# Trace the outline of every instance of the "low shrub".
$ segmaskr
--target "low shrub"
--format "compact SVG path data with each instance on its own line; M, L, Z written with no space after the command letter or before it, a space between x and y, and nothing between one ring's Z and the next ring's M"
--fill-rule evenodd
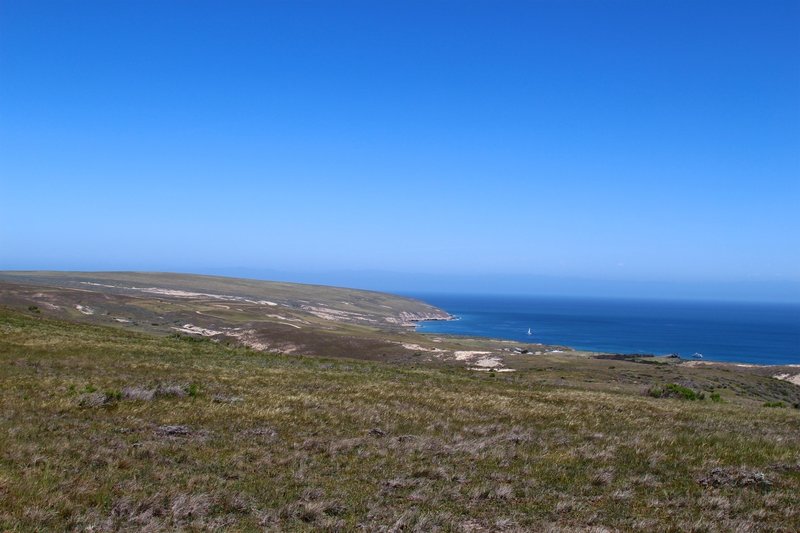
M702 392L699 393L690 388L673 383L662 386L655 386L648 388L647 395L656 398L676 398L694 401L697 400L703 400L706 395Z
M785 408L785 406L784 402L780 401L774 401L772 402L766 402L762 405L765 407L774 408Z

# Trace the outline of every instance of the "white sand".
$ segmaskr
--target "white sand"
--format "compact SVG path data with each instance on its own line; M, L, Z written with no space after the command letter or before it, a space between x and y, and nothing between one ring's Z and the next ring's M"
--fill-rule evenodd
M490 357L492 358L483 358L473 363L478 367L491 368L498 367L502 366L502 361L498 358Z
M354 320L366 322L376 322L376 320L367 317L360 313L329 308L322 306L301 305L302 309L316 316L325 320L336 321L341 321Z
M800 386L800 374L793 375L786 373L781 373L773 376L775 378L780 380L789 382L794 384Z
M301 319L296 318L292 318L281 315L275 314L267 314L266 317L273 318L284 321L291 322L307 323L307 322Z
M427 348L422 346L418 344L408 343L400 343L404 348L408 350L426 352L438 353L445 352L445 350L438 348Z
M489 351L476 351L455 351L453 354L456 360L468 362L471 366L467 367L471 370L480 371L514 372L515 369L504 368L504 362L502 358Z
M104 284L91 282L79 282L82 284L105 287L112 288L117 288L117 286L113 285Z
M192 334L197 334L203 336L213 336L223 334L225 333L222 331L213 330L192 325L193 324L185 324L182 328L176 327L171 328L178 331L187 333Z
M233 301L249 303L260 305L275 306L280 305L276 302L265 300L253 300L238 296L204 293L181 290L160 288L158 287L146 287L124 286L111 285L89 282L80 282L87 285L89 285L138 291L152 294L182 298L208 298L226 301Z
M455 351L454 354L456 360L463 361L469 361L477 356L484 355L490 355L493 353L489 351Z

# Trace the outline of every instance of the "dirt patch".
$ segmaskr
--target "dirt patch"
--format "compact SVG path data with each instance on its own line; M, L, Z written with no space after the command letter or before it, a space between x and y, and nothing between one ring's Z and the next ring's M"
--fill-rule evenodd
M160 426L156 429L156 433L161 436L174 437L183 437L188 436L192 434L192 430L188 426L182 425L164 425Z
M272 440L278 436L278 432L274 428L268 427L256 427L243 431L240 435L247 437L263 439L268 440Z
M136 386L132 387L127 387L122 390L122 398L127 400L150 401L159 397L169 397L182 398L188 396L187 387L179 385L160 385L154 388L148 388Z
M698 478L698 483L706 487L745 487L766 488L770 487L772 483L763 472L738 468L714 468L707 474Z
M103 392L94 392L90 393L81 394L78 398L78 406L85 408L100 407L112 403L113 399Z
M239 403L243 401L243 397L225 395L223 394L214 394L212 397L212 402L217 403L225 403L230 404Z

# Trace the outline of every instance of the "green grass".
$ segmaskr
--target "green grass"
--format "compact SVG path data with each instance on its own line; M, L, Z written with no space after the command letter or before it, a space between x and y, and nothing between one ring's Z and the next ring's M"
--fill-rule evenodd
M611 379L627 368L653 369L652 365L616 364L584 383L584 370L572 372L568 362L548 362L554 369L523 369L514 374L473 373L457 368L412 368L355 360L280 356L203 341L151 336L120 329L44 319L38 315L0 310L0 530L27 531L86 529L385 530L427 531L579 529L600 528L647 531L672 530L800 530L800 412L795 409L764 409L756 402L679 401L634 394Z

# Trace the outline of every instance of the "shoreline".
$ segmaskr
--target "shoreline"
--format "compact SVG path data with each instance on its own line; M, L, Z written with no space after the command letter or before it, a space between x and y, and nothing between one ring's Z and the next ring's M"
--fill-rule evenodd
M567 298L542 298L537 296L510 298L499 295L436 295L413 294L418 298L451 314L462 321L453 324L418 323L415 332L511 341L524 344L534 343L569 346L572 351L599 354L665 356L677 354L682 362L697 362L770 368L800 366L800 331L795 315L781 307L709 305L715 305L704 302L685 302L678 306L645 301L595 300L585 302ZM529 328L534 331L532 336L525 336ZM691 354L700 352L696 358Z
M590 354L594 357L601 356L615 356L621 359L628 358L645 358L674 359L688 366L734 366L742 368L795 368L800 369L800 363L751 363L735 361L724 361L705 359L684 358L679 355L673 358L672 354L634 353L616 352L592 349L578 349L572 346L564 344L553 344L554 347L565 348L576 353ZM450 315L450 318L445 318L430 320L426 319L415 321L411 325L416 333L427 336L434 335L444 335L451 337L469 339L476 339L495 342L514 343L522 345L542 345L546 343L520 341L516 339L493 337L483 335L445 332L431 332L421 331L420 327L426 322L443 322L461 320L457 315ZM567 353L558 351L553 353Z

